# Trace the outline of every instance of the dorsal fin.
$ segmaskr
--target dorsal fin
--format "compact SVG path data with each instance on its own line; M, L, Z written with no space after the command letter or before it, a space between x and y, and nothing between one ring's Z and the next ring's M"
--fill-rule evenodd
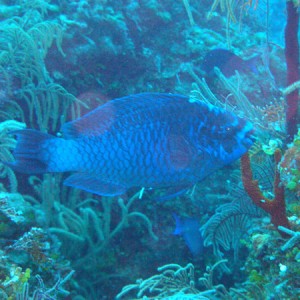
M69 139L78 137L100 135L114 127L131 121L134 126L138 126L139 123L145 122L145 117L150 115L159 117L163 112L165 107L170 107L170 103L185 101L188 103L188 97L174 94L154 93L142 93L113 100L99 107L80 118L74 121L64 124L62 129L65 138Z

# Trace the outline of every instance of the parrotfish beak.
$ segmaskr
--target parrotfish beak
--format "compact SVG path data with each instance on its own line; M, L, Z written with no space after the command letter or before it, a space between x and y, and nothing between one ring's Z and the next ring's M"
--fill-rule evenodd
M255 132L255 131L252 127L252 129L247 132L246 131L245 138L243 140L243 144L246 148L250 148L254 143L256 141Z

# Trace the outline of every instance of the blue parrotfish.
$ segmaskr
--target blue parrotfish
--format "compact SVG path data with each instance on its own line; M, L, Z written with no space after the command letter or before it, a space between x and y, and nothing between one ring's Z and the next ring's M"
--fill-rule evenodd
M204 242L203 238L199 229L200 228L200 224L199 219L195 218L184 217L180 217L176 214L173 214L174 219L176 223L176 227L173 233L175 235L179 235L183 236L185 242L191 252L194 256L198 256L202 254L204 246Z
M211 77L215 76L214 68L216 67L220 69L220 70L226 77L230 77L234 75L236 70L243 73L248 72L252 72L257 73L257 64L259 59L258 56L253 56L255 57L245 60L236 55L232 52L228 50L224 49L215 49L208 52L205 56L202 62L201 66L201 70L204 71L206 76Z
M30 174L57 172L75 172L64 181L65 185L77 188L103 196L114 196L123 194L131 187L158 188L190 187L214 171L236 160L247 151L253 143L253 127L250 122L240 118L232 113L200 101L190 101L189 97L175 94L159 93L142 93L112 100L81 117L62 126L62 137L58 137L35 130L27 129L11 132L17 136L17 145L13 152L15 161L6 163L17 171Z

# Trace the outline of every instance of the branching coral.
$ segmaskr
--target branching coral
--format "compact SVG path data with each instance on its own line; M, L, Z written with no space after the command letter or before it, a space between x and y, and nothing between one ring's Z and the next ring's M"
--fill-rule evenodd
M202 299L200 300L209 299L215 299L220 297L226 300L226 296L230 297L228 292L224 286L220 284L216 286L213 282L213 277L214 271L218 266L227 260L222 260L214 264L210 269L208 266L207 271L203 277L199 278L199 288L196 287L197 283L195 279L194 270L194 265L190 263L183 267L177 264L170 264L157 268L160 273L144 280L137 280L137 284L132 284L124 287L120 293L116 297L116 299L120 299L129 294L134 290L138 290L137 295L138 299L148 299L147 294L150 294L149 297L157 299ZM202 292L200 286L204 286L205 290Z
M232 248L234 252L234 261L237 262L240 245L240 241L252 224L252 218L259 217L260 213L255 208L243 205L234 202L220 206L216 212L200 229L204 239L204 246L212 246L214 254L218 259L222 258L224 254L221 250L221 248L228 252ZM229 268L225 265L222 267L229 273ZM248 201L247 197L244 202Z
M211 9L208 15L209 20L211 18L213 13L217 8L219 5L222 12L226 12L227 14L227 18L232 21L236 23L236 19L234 11L236 2L236 0L228 0L230 1L224 0L214 0L212 4Z
M35 299L57 299L58 296L66 296L70 294L63 286L71 277L75 273L66 266L64 260L63 267L55 251L56 246L53 246L49 235L42 229L33 227L29 232L25 232L21 237L16 240L10 245L1 250L1 256L0 271L2 275L2 280L0 280L0 295L1 299L16 299L20 300ZM32 275L34 273L36 274L37 269L43 273L42 277L38 273L35 277L38 283L34 285L34 279ZM47 278L46 284L41 278ZM49 284L49 274L52 279ZM23 267L26 261L26 269ZM24 255L25 252L30 256ZM47 288L50 284L51 288ZM30 257L32 259L25 259ZM53 272L55 270L55 276Z
M185 267L175 264L168 264L157 269L161 274L153 276L145 280L140 280L135 284L124 287L121 293L117 295L116 299L119 299L133 289L138 289L137 297L139 298L146 294L147 291L154 294L158 294L160 298L163 297L170 296L179 292L182 292L188 294L196 294L200 292L194 287L195 283L194 272L194 266L191 264L186 265Z
M272 199L267 198L260 189L257 181L253 179L253 176L250 162L250 158L248 153L242 156L241 160L241 164L242 178L243 184L246 191L254 203L256 205L264 210L270 214L272 223L278 230L278 226L283 226L287 228L290 228L289 222L286 215L286 207L284 191L284 187L280 183L280 176L279 171L277 167L281 159L281 152L278 148L274 154L276 168L275 172L274 185L274 198Z
M58 6L51 4L49 0L34 0L28 1L24 0L20 0L18 1L21 9L26 11L31 10L35 11L39 11L42 15L43 16L47 15L48 11L56 11L59 9Z
M190 5L188 0L183 0L183 3L188 16L189 21L191 26L194 26L195 25L195 21L194 21Z
M2 214L9 220L17 224L25 223L26 222L25 213L28 213L31 209L31 208L25 201L21 194L14 193L14 194L10 193L0 192L0 214Z
M33 82L43 81L49 79L44 65L43 58L48 48L42 48L45 43L40 44L38 40L34 40L37 31L34 26L30 29L26 31L19 22L23 22L25 20L21 19L18 23L16 20L13 21L9 20L2 22L0 34L0 48L2 52L1 66L4 70L11 69L14 75L21 80L21 85L24 86ZM50 32L50 26L56 26L54 22L48 25L47 32ZM33 30L34 36L30 34L29 30ZM54 37L49 36L51 41ZM54 29L51 34L55 34ZM43 33L39 29L40 34Z
M248 7L252 7L255 1L254 8L257 8L258 0L252 1L254 0L246 0L242 1L245 3L240 3L241 1L235 0L214 0L207 18L211 18L213 13L217 8L219 5L222 12L227 12L227 18L232 21L236 22L235 10L238 5L241 10Z
M241 88L242 84L242 80L240 74L236 72L235 77L235 81L227 77L217 68L214 70L217 77L222 85L229 93L225 101L220 100L209 87L205 79L198 76L194 71L191 65L186 64L184 70L196 81L193 85L193 89L190 96L193 101L199 100L210 103L216 106L224 108L229 111L231 111L243 118L250 120L254 125L266 135L267 131L271 136L282 137L284 130L284 111L283 104L280 99L273 100L269 104L265 104L261 107L252 103Z
M30 127L37 128L43 131L51 130L55 131L59 130L62 123L64 123L69 111L73 111L73 117L78 117L81 106L87 106L65 90L62 86L54 83L47 71L44 60L50 47L55 42L60 53L64 55L61 47L63 32L62 26L55 21L44 21L38 13L33 19L30 11L22 17L7 20L2 22L0 32L0 48L1 52L0 61L0 70L5 78L12 76L16 78L20 81L20 86L12 93L24 110L27 109L26 121ZM13 105L9 101L6 106Z
M47 251L49 246L46 240L45 236L46 236L44 231L40 228L32 227L29 232L27 232L21 237L13 244L9 246L8 250L24 251L25 252L31 255L32 259L41 266L44 264L52 262L51 261L49 257L48 258L45 252Z
M80 113L80 107L82 106L86 107L88 106L69 93L60 85L53 83L45 84L47 83L41 83L36 86L34 85L29 85L19 90L17 94L21 99L27 103L29 109L28 122L31 127L36 127L43 131L51 130L55 132L60 129L61 124L63 124L68 116L68 112L71 110L69 117L72 118L76 118Z
M237 0L214 0L213 2L210 10L207 17L210 19L212 18L213 14L217 9L219 6L222 13L226 12L227 21L226 28L226 32L228 43L229 45L230 43L229 34L229 30L231 22L237 22L238 17L237 16L237 9L239 12L239 18L240 18L244 10L246 10L253 6L253 0L241 0L243 1ZM258 1L259 0L255 0L254 9L257 7Z
M9 190L12 192L17 192L17 182L16 177L13 171L8 167L1 162L13 161L14 159L11 150L16 146L16 140L8 133L11 131L25 128L25 124L12 120L7 120L7 121L0 123L0 147L1 145L0 152L0 178L8 178L9 182ZM0 187L0 190L4 188Z
M146 227L149 234L155 241L159 240L153 231L151 222L146 215L136 211L131 212L129 211L134 201L139 198L139 193L134 195L125 203L123 199L119 198L117 202L120 209L120 219L114 228L112 228L112 209L115 199L111 198L105 198L101 200L103 211L99 213L94 210L90 207L80 208L80 215L60 204L57 208L59 210L56 223L56 227L50 227L50 232L54 233L67 240L77 244L77 247L69 250L75 252L77 256L80 249L84 249L84 252L79 259L75 262L75 266L87 269L95 267L93 265L88 263L106 249L110 241L125 228L126 228L133 219L140 219Z
M290 238L281 248L282 251L285 251L290 248L295 246L296 244L300 243L300 232L297 232L290 229L286 228L282 226L279 226L278 229L283 232L289 236L290 236Z
M32 277L31 273L32 273L31 269L27 268L24 272L21 267L17 266L11 266L9 275L5 280L1 282L0 287L0 293L1 299L5 300L14 299L21 300L25 300L44 299L53 300L57 299L57 296L67 296L71 293L62 286L73 276L74 272L73 270L68 273L65 277L59 278L53 286L49 288L45 286L43 279L39 274L35 276L38 282L38 286L30 288L29 281Z

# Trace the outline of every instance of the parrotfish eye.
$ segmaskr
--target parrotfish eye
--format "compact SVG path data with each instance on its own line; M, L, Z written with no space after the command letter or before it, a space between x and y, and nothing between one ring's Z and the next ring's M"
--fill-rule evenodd
M238 128L236 126L228 125L226 126L225 127L225 131L224 131L226 135L232 135L236 133Z

